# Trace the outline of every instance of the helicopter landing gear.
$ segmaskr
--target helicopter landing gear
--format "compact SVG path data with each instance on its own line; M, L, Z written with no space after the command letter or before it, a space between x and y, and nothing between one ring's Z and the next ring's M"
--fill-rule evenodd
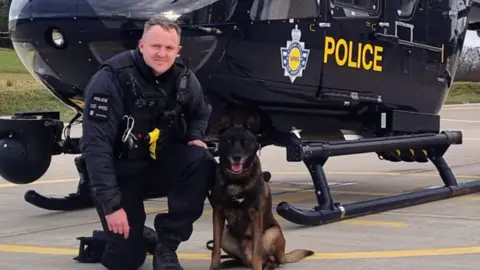
M62 197L47 197L38 193L34 190L30 190L25 193L24 198L27 202L37 207L42 208L47 210L60 211L67 211L78 210L93 207L94 205L93 201L90 196L88 189L88 177L86 173L85 163L81 156L77 156L74 160L76 167L80 177L76 193L72 193L66 196Z
M298 208L287 202L280 202L277 207L277 213L285 219L296 224L312 226L334 222L349 218L391 210L472 193L480 191L480 180L463 184L458 184L455 177L450 169L443 156L451 144L462 144L462 132L442 132L438 134L425 134L394 136L349 141L331 142L326 143L302 141L296 137L290 136L290 142L286 144L287 152L287 161L303 161L310 173L314 186L318 205L309 210ZM375 152L380 156L391 161L424 162L431 161L436 167L445 186L382 198L346 204L335 203L332 197L326 176L323 167L329 157L364 153Z
M79 210L94 207L94 203L90 195L88 186L89 182L85 162L82 156L77 156L74 160L78 172L80 177L76 193L72 193L63 197L48 197L40 194L34 190L27 191L24 196L25 201L37 207L48 210L57 211L68 211ZM145 199L157 198L165 196L165 194L150 192L146 194Z

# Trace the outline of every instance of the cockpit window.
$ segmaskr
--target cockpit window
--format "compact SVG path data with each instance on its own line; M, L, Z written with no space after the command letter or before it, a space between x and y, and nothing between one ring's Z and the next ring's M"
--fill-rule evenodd
M183 15L190 17L194 17L193 21L196 23L207 23L211 21L207 16L212 15L209 9L211 8L219 11L223 11L222 18L226 18L226 9L230 7L239 0L180 0L176 1L170 0L133 0L87 0L84 2L79 0L78 15L114 16L121 16L130 17L138 19L148 19L158 14L162 14L169 18L176 20Z
M253 4L251 9L250 14L251 19L255 21L264 20L281 20L295 18L316 18L318 14L318 0L255 0Z
M20 19L29 18L30 16L30 11L29 0L19 0L15 1L12 1L9 10L8 20L10 21Z
M336 4L342 5L344 6L351 7L363 10L372 11L377 11L378 9L378 0L334 0L333 2Z
M412 14L414 9L417 2L417 0L401 0L399 1L400 5L397 11L399 16L402 17L408 17Z

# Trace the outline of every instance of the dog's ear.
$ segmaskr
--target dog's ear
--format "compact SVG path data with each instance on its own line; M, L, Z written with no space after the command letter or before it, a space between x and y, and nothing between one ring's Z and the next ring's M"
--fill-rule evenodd
M233 114L229 112L224 112L221 117L219 121L218 128L218 133L221 134L223 133L233 126L233 120L234 122Z
M259 132L260 128L260 118L258 114L250 113L245 117L244 126L244 128L250 131L255 134Z

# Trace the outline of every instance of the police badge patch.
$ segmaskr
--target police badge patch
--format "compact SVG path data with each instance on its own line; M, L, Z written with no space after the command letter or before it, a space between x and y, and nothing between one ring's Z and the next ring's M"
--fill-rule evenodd
M104 121L108 120L108 114L110 102L110 97L106 95L102 94L93 94L91 98L88 110L88 113L89 119L96 120L104 120Z
M295 25L295 29L292 29L291 34L292 40L287 41L286 47L281 47L281 53L282 67L284 70L284 76L288 76L292 84L297 77L302 77L304 68L306 68L310 51L309 49L305 49L305 43L300 41L301 35L301 30L298 29L298 25Z

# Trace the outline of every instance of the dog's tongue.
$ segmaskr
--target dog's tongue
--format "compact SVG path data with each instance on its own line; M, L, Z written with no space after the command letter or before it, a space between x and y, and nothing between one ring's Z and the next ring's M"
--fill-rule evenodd
M242 169L242 164L240 163L232 163L231 168L233 172L240 172Z

